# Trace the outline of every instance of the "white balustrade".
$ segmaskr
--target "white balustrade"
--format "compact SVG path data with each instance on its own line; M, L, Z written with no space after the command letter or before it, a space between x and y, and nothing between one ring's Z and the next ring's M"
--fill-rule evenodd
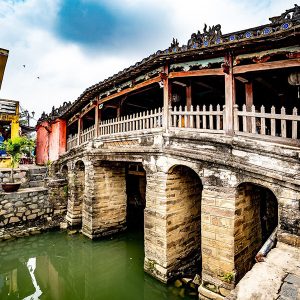
M264 106L261 106L258 110L253 104L251 109L247 111L246 105L242 105L242 109L240 112L237 105L234 105L234 130L236 134L258 136L256 135L268 136L274 139L290 139L295 140L299 138L300 134L300 117L298 114L297 108L293 108L290 115L286 113L286 108L284 107L281 108L279 113L276 113L276 108L273 106L271 107L270 112L266 112Z
M223 132L224 110L225 109L221 110L220 105L217 105L215 111L212 105L207 106L203 105L201 108L198 104L196 107L192 106L188 109L187 105L183 108L180 106L178 109L176 106L170 110L170 128L176 128L185 129L204 132Z

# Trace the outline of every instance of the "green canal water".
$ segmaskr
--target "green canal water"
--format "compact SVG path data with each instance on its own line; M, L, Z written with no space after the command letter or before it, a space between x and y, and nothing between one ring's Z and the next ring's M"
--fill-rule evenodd
M115 237L104 240L92 241L80 234L70 235L64 232L49 232L43 234L0 243L0 299L19 299L34 300L38 299L69 300L90 300L94 299L109 300L152 300L169 299L173 300L186 299L196 299L196 297L188 295L189 292L180 288L176 288L172 285L164 285L143 272L143 266L144 253L143 246L143 235L139 232L128 232Z

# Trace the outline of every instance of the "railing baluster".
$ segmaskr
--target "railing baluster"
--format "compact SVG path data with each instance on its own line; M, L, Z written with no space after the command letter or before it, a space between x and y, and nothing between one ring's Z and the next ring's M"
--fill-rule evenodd
M213 130L214 129L213 122L213 114L212 116L213 109L212 105L209 105L209 129Z
M260 118L260 122L261 128L260 132L262 135L266 135L266 131L265 118L265 108L262 104L261 108L261 112L260 110L262 117Z
M149 110L147 110L146 113L146 122L145 129L149 129Z
M187 110L187 106L184 107L183 117L184 123L183 122L183 127L187 128L189 124L188 125L188 120L187 116L188 112Z
M254 133L258 133L257 131L258 129L256 125L255 109L255 107L253 104L251 107L251 111L253 115L251 117L251 132Z
M243 115L242 118L243 128L243 132L250 132L250 131L247 125L248 125L247 118L251 118L249 117L248 117L245 115ZM245 103L242 107L242 112L245 113L247 112L247 109Z
M179 106L179 118L178 123L179 121L179 126L181 129L182 125L182 108L183 107Z
M281 119L281 137L286 138L286 121L285 119ZM283 118L286 114L286 111L284 107L282 107L281 110L281 115Z
M275 108L273 105L271 108L271 117L270 115L271 121L271 135L274 136L276 135L276 129L275 114Z
M177 117L175 113L176 113L177 109L176 105L175 107L174 105L173 111L174 113L172 117L172 122L171 127L178 127L176 125L176 121Z
M203 129L206 129L207 128L206 117L206 107L207 106L203 105Z
M234 115L234 132L236 132L236 133L240 131L239 126L239 122L238 109L238 105L236 104L235 103L233 107ZM225 110L223 105L223 107L223 113ZM223 118L224 119L225 119L224 115Z
M193 115L194 110L194 106L192 105L191 104L190 111L190 115L189 119L190 125L189 127L192 128L196 127L194 125L195 122L194 121L194 113Z
M142 115L143 117L143 122L142 120L143 125L143 129L146 130L147 129L148 115L148 110L146 111L144 111Z
M217 108L216 123L217 128L215 129L220 130L220 106L218 103Z
M292 123L292 139L297 139L297 121L293 120ZM293 116L297 116L297 109L295 106L292 113Z
M196 128L199 129L200 129L200 114L199 116L200 110L199 105L197 105L196 108L196 114L197 112L196 117Z

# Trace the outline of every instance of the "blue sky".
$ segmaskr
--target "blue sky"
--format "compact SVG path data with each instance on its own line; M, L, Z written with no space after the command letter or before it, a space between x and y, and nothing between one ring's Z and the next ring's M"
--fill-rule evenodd
M8 49L10 53L0 93L0 98L20 100L22 106L30 111L36 111L38 117L44 109L48 113L52 106L59 106L64 101L74 101L88 87L104 79L133 64L158 50L167 48L174 37L178 38L180 44L186 44L191 34L199 29L202 30L204 22L210 25L221 24L223 34L268 23L268 18L277 15L294 6L294 0L256 0L252 1L244 0L131 0L0 0L0 48Z

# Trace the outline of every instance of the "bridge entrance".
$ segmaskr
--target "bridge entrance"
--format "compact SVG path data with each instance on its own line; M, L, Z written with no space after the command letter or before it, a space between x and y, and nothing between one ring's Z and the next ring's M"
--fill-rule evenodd
M127 227L131 229L139 229L143 230L144 224L144 210L146 202L146 175L145 171L142 166L142 164L135 163L131 163L126 166L126 182L127 204L127 218L126 216Z

